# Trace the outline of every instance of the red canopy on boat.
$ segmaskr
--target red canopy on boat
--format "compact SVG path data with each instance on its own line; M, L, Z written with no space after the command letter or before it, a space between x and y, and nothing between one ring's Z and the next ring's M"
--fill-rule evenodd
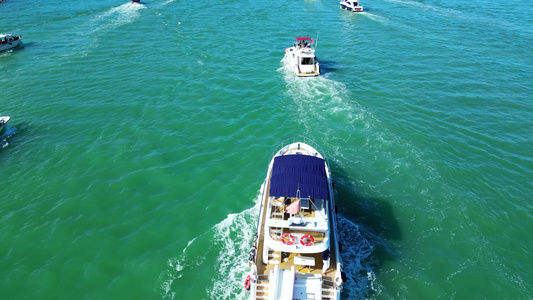
M303 40L309 40L310 42L311 38L307 37L296 37L297 42L298 41Z

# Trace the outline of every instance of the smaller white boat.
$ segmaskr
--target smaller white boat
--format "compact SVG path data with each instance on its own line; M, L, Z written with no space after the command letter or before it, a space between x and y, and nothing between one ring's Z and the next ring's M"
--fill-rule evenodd
M363 12L363 6L361 6L359 5L359 1L355 0L341 0L340 3L340 8L348 11L357 12Z
M5 126L10 119L10 117L8 116L0 116L0 135L2 135L4 133L6 126Z
M316 45L314 42L314 40L308 37L296 37L295 41L293 46L285 49L285 56L290 64L293 68L297 76L316 76L320 74L319 68L319 64L315 55Z
M0 34L0 51L4 51L12 49L17 47L21 45L22 43L22 36L13 36L12 34L2 33L4 34Z

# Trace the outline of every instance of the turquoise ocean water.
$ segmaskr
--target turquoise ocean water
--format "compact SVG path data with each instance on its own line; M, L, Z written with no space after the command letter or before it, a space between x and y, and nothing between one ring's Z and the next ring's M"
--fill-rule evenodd
M273 150L285 139L302 134L318 143L329 158L335 183L347 280L342 299L532 299L533 204L533 3L515 0L497 3L483 1L371 0L360 2L368 12L356 15L340 10L336 0L266 1L214 1L149 0L146 6L131 5L126 1L48 1L6 0L0 4L0 31L23 35L25 48L0 54L0 114L12 117L0 155L1 188L0 201L0 299L248 299L242 283L248 271L247 258L258 210L257 196ZM296 78L281 59L296 35L318 37L317 55L324 74L317 78Z

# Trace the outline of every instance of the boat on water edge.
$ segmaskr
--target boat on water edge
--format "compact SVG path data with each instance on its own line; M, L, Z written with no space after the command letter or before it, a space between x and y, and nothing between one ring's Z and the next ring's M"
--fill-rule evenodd
M361 6L359 5L359 1L355 0L341 0L340 3L340 8L348 11L357 12L363 12L363 6Z
M0 33L0 51L5 51L13 49L21 45L23 37L21 36L14 36L11 34L4 33Z
M259 217L256 233L250 254L250 273L245 281L245 288L250 290L250 299L267 299L271 300L286 299L340 299L340 293L344 279L343 267L339 251L339 242L336 231L337 226L332 178L328 162L316 148L306 143L304 138L304 142L297 141L284 145L273 156L269 164L267 174L261 189Z
M316 47L315 40L308 37L296 37L293 46L285 49L285 56L288 62L293 69L297 76L306 77L313 76L317 76L320 74L320 70L318 61L315 55Z

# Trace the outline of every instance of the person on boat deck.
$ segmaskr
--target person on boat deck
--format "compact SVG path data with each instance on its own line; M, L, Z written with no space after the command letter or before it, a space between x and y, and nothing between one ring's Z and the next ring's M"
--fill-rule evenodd
M330 265L330 251L328 247L322 254L323 266L322 271L322 275L325 276L327 275L327 271Z

